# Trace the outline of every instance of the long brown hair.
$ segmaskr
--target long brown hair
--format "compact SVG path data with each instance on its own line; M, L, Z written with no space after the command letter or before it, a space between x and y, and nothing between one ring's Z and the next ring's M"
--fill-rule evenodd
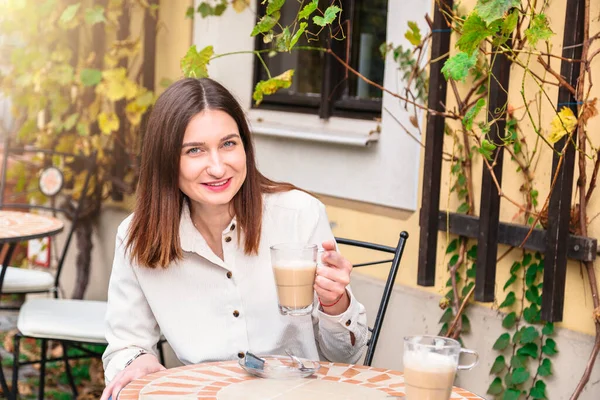
M171 85L158 99L151 112L149 117L141 155L141 167L133 218L129 228L127 243L131 259L140 265L152 268L168 266L172 262L183 258L179 235L180 219L186 196L179 190L178 182L181 148L185 131L190 120L199 113L207 109L224 111L236 121L246 155L247 177L233 200L233 210L237 220L239 241L241 231L244 235L244 253L249 254L257 254L260 242L263 204L262 194L288 191L296 188L292 184L275 182L267 178L258 171L255 160L255 153L250 131L244 111L230 92L217 82L208 78L185 78Z

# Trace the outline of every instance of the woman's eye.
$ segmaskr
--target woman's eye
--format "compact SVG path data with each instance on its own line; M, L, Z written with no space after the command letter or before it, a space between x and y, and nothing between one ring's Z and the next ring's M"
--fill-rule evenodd
M225 142L224 142L223 146L226 147L232 147L236 145L237 143L233 140L229 140Z
M186 152L186 154L197 154L201 152L202 151L201 149L197 147L195 147L188 149Z

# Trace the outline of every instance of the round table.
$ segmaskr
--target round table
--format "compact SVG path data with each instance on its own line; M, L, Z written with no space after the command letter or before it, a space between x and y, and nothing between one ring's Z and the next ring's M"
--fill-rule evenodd
M13 243L55 235L64 229L64 223L60 220L53 217L25 212L0 210L0 243Z
M222 400L239 399L252 400L276 398L280 400L302 400L306 399L345 400L363 399L376 400L389 400L395 396L404 398L404 381L402 372L386 369L356 365L322 362L319 372L308 379L290 380L281 380L257 378L248 374L239 366L237 361L227 361L185 366L166 370L148 375L132 382L121 391L118 400L150 400L187 399ZM455 387L451 399L480 399L482 398L465 390Z

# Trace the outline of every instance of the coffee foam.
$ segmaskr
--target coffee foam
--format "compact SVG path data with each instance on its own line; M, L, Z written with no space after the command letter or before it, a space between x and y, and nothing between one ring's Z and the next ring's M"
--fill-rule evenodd
M301 260L280 260L274 263L275 268L286 269L303 269L316 268L316 263L311 261Z
M436 372L449 371L453 371L457 369L457 360L455 356L439 354L440 353L434 353L426 349L422 350L414 350L405 352L403 361L404 363L404 369L409 368L414 370Z

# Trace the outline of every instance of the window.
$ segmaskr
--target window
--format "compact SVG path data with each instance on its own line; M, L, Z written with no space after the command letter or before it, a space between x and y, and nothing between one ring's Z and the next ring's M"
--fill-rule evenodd
M290 53L279 53L273 57L263 57L273 77L289 69L294 69L295 73L292 86L265 97L260 107L275 110L317 114L324 119L334 116L369 119L381 117L382 91L368 84L349 71L331 55L316 51L304 50L295 50ZM332 32L337 38L347 37L343 40L330 40L329 29L324 29L318 37L303 36L298 42L296 46L330 47L342 60L347 60L350 66L369 79L382 85L384 73L384 60L378 48L386 39L387 7L388 0L320 0L319 10L325 10L331 3L342 7L341 19L332 24ZM281 10L281 25L290 25L300 9L308 1L287 1ZM257 58L255 65L254 83L269 78L264 67ZM256 49L269 49L272 44L265 44L262 35L257 35ZM258 0L259 15L264 15L266 5ZM311 18L308 28L311 32L317 32L320 28L313 24Z

